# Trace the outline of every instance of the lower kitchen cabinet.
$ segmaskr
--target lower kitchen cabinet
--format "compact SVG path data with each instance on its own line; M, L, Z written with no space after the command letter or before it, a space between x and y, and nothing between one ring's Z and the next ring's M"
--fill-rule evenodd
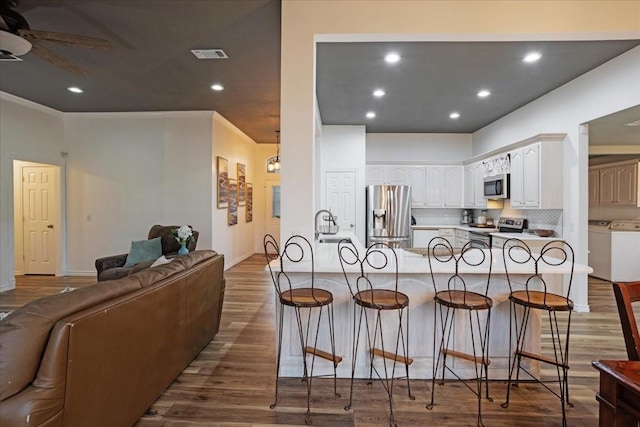
M431 239L439 235L439 231L434 229L433 230L419 229L413 229L413 236L412 247L419 248L427 248L429 243Z

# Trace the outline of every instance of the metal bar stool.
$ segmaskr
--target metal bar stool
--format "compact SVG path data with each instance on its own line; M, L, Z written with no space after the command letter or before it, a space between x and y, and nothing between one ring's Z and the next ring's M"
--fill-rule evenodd
M502 253L505 271L510 290L510 316L513 320L510 324L510 349L514 335L516 343L514 354L510 354L508 383L506 397L502 407L508 408L514 370L516 375L514 387L518 386L520 371L524 372L560 399L562 411L562 424L566 427L566 405L573 407L569 400L568 375L569 365L569 342L571 319L574 303L569 299L574 269L574 252L571 246L562 240L553 240L544 245L539 254L533 253L527 244L520 239L512 238L505 242ZM553 349L553 357L525 351L525 340L532 310L546 311L548 317ZM559 392L550 388L546 383L534 375L521 364L523 358L545 363L556 367ZM548 269L566 269L569 265L569 274L564 276L568 279L563 283L564 293L551 293L548 282L539 271L540 267ZM556 315L563 312L567 313L566 330L563 334ZM527 270L526 277L518 283L514 271L520 274Z
M493 301L488 295L492 266L492 252L486 242L476 241L468 242L461 250L455 249L447 239L440 237L435 237L428 244L428 260L435 293L434 325L437 329L439 317L441 338L439 346L435 345L437 334L433 333L433 366L431 402L425 407L430 410L434 407L435 384L439 368L442 376L439 385L444 385L445 373L449 372L459 380L477 396L478 404L477 425L483 425L481 409L483 382L485 387L486 400L494 401L489 395L488 368L491 362L489 358L489 337L491 314ZM474 362L474 378L476 385L475 389L466 383L469 379L463 379L446 361L450 357ZM466 316L470 330L471 348L469 354L468 343L455 339L454 326L456 322L464 322ZM454 273L446 280L446 288L437 283L433 270L438 268L438 264L449 264L455 267ZM479 273L483 279L476 280ZM474 275L467 277L467 272Z
M278 386L282 348L284 308L289 307L294 310L301 349L303 370L303 380L306 384L307 392L307 410L305 418L305 424L311 423L311 413L310 409L312 380L316 356L333 363L334 395L340 397L337 391L337 380L336 369L342 358L335 354L334 318L333 311L333 296L331 292L315 287L314 278L314 261L313 248L307 239L302 236L296 235L291 237L287 240L281 254L277 242L273 236L266 234L263 241L264 250L272 280L277 292L280 305L278 320L278 340L275 395L275 401L269 408L275 408L278 402ZM287 265L301 262L310 262L311 269L310 287L300 287L294 288L290 278L286 271ZM330 335L331 351L327 352L317 348L321 322L325 308ZM279 270L275 269L270 263L274 260L279 260ZM316 325L312 316L313 311L318 311ZM308 356L312 357L310 364L307 360ZM328 375L318 375L323 378Z
M350 393L349 403L345 406L345 410L350 410L353 402L353 387L360 336L364 319L364 329L367 335L367 345L369 353L369 380L368 384L372 384L374 371L388 395L390 413L389 420L391 425L395 426L393 407L393 390L394 380L406 378L409 398L415 400L411 393L409 378L409 366L413 361L408 355L409 314L405 312L409 305L409 297L398 291L398 266L397 255L393 248L384 243L377 243L367 248L361 257L353 242L341 241L337 247L343 272L355 305L354 316L354 331ZM375 289L366 270L383 270L391 262L395 276L393 289ZM389 323L383 324L382 312L397 312L397 332L393 338L394 352L386 350L383 327ZM396 365L399 363L405 366L405 376L395 377ZM374 362L381 358L381 365ZM357 269L350 269L353 265Z

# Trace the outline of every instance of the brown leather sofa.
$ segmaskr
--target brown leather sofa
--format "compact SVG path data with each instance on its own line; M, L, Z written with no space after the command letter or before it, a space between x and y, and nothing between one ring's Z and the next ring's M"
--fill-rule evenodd
M95 261L98 281L113 280L121 278L149 267L155 261L142 262L130 267L124 267L127 259L127 253L100 258ZM150 228L148 235L148 239L161 237L162 254L169 258L175 257L181 245L171 235L172 231L180 227L175 225L169 226L155 225ZM192 229L193 234L186 246L189 252L193 252L196 248L199 232Z
M218 331L225 287L223 255L208 250L195 252L176 258L167 264L147 269L118 280L100 282L88 287L39 299L16 310L0 322L0 423L1 427L24 426L132 426L211 340Z

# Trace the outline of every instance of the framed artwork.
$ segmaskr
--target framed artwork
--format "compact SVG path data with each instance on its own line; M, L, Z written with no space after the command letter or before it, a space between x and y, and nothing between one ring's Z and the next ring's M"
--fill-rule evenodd
M238 221L238 207L237 203L238 187L237 180L233 179L228 179L228 210L227 214L228 220L228 225L236 225Z
M238 206L244 206L246 197L245 196L246 187L245 189L246 182L246 166L243 164L237 163L238 197Z
M217 208L222 209L227 208L229 204L229 187L228 164L228 160L222 157L217 156Z
M246 200L245 219L247 223L252 222L253 216L253 184L251 183L247 183L246 186Z

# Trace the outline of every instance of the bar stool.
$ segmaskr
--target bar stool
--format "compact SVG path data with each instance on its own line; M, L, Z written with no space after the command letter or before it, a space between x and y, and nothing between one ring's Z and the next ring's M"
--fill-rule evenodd
M550 241L543 246L539 254L533 253L527 244L520 239L512 238L505 242L502 253L505 271L510 290L510 316L513 320L510 324L510 349L515 334L516 344L514 355L510 354L509 367L509 375L506 398L501 407L508 408L514 370L516 374L514 387L518 386L520 370L524 372L560 399L562 411L562 424L566 427L566 404L573 407L569 400L568 380L569 360L569 342L571 319L574 304L569 297L572 283L574 267L574 252L571 246L562 240ZM537 354L525 350L525 342L532 309L547 313L553 348L553 357ZM524 358L549 364L556 367L559 392L552 389L520 364ZM562 271L569 268L563 288L566 292L554 293L549 290L549 285L540 270L541 266L545 271L554 270ZM563 312L567 313L566 330L563 334L556 315ZM517 282L515 274L521 275L525 271L526 277ZM564 343L561 336L565 335Z
M440 344L436 347L437 333L433 333L433 369L431 395L431 402L425 407L430 410L434 407L435 384L439 368L443 379L438 383L443 386L446 371L451 373L477 396L478 404L477 425L483 425L481 409L483 382L485 386L486 399L490 402L494 400L489 396L488 367L491 362L489 358L489 337L491 314L493 301L488 295L492 266L492 252L486 242L476 241L469 242L460 250L456 250L446 238L436 236L428 244L428 259L431 277L435 293L434 326L437 330L438 318L440 322ZM475 389L467 384L468 379L463 379L446 361L450 357L474 362ZM467 316L470 331L471 347L465 342L456 341L454 331L456 322L464 322ZM437 283L434 273L443 264L454 266L454 273L446 280L446 287ZM482 278L478 279L478 273Z
M345 406L345 410L350 410L352 405L353 388L360 334L364 322L364 329L367 335L367 344L369 355L369 380L368 384L372 384L374 371L388 395L390 414L389 419L390 425L395 426L393 407L393 390L394 380L406 378L409 398L415 400L411 393L409 378L409 367L413 361L408 355L408 339L409 317L405 310L410 305L408 296L398 291L398 263L396 251L385 243L377 243L367 248L361 257L353 242L341 241L338 246L338 251L342 269L355 305L354 316L354 331L350 393L349 403ZM393 263L391 272L395 274L393 289L375 289L370 279L372 275L368 274L371 270L381 271L391 263ZM383 333L383 325L383 312L394 312L397 317L397 328L394 338L394 352L385 350L385 337ZM399 363L405 366L405 376L396 377L396 365ZM382 365L374 363L377 359L381 359ZM385 315L385 322L389 321Z
M275 401L269 408L274 409L278 402L278 386L282 348L284 309L288 306L294 310L302 355L303 377L307 390L307 409L305 419L306 424L311 423L311 413L310 409L312 380L316 356L333 364L334 396L341 397L337 392L337 380L336 369L342 358L335 354L334 318L333 313L333 296L331 292L315 287L314 278L314 261L313 248L307 239L302 236L296 235L287 239L281 254L277 242L273 236L266 234L263 241L264 250L272 280L277 292L279 302L277 363L276 370ZM303 262L310 262L310 287L293 287L289 275L286 271L286 266ZM331 349L330 353L317 348L321 322L325 310L330 336ZM270 263L274 260L279 260L279 269L275 269ZM312 315L314 311L318 312L315 319ZM307 360L308 356L312 357L310 364ZM318 375L323 378L328 375Z

